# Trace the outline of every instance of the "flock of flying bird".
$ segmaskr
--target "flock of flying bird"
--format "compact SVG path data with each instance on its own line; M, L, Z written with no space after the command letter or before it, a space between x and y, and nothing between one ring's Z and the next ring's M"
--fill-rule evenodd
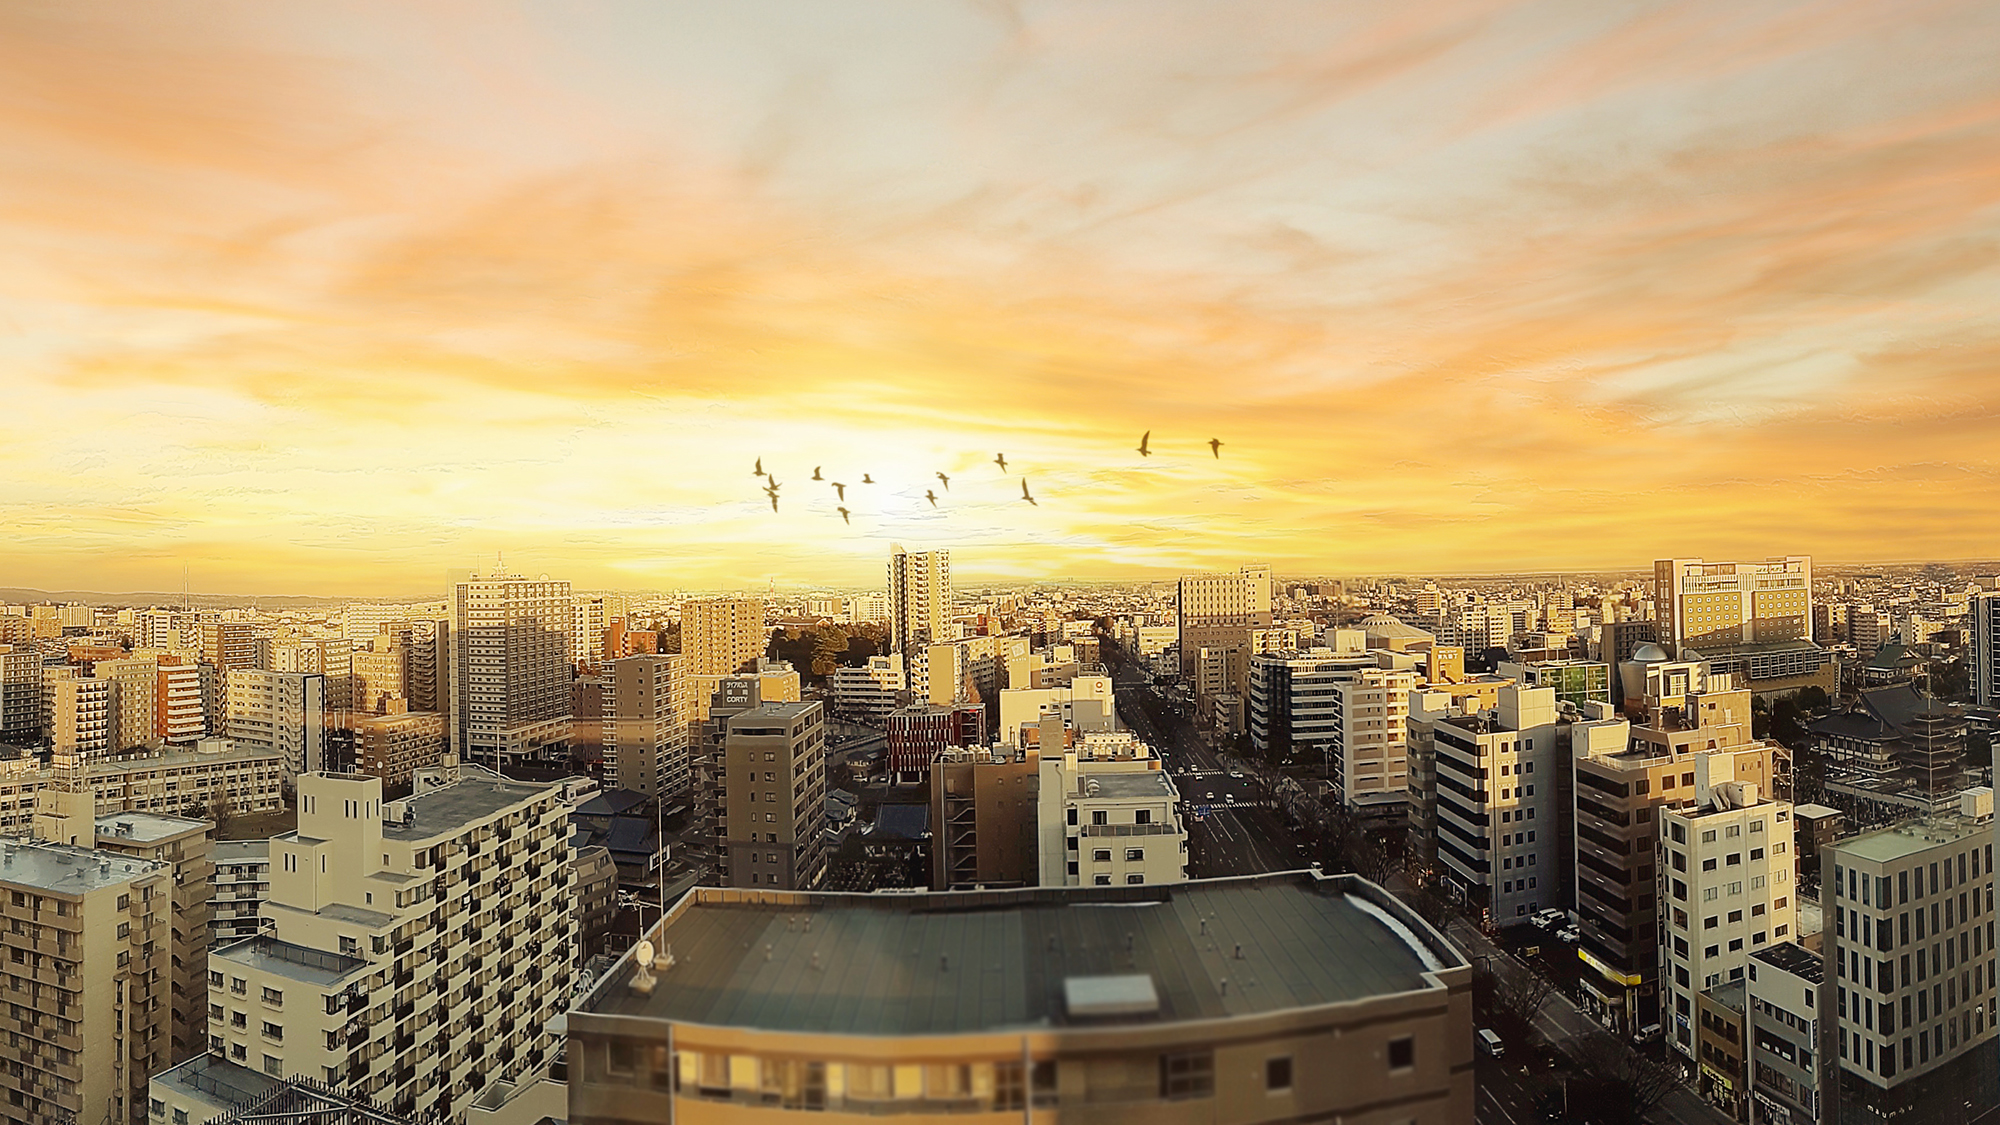
M823 466L815 466L811 480L827 483L835 490L838 503L836 510L847 524L851 525L851 512L844 506L847 483L827 480L822 473ZM768 497L774 513L778 511L779 494L781 486L775 475L764 470L760 457L756 459L753 475L767 480L763 490ZM1026 477L1021 480L1021 499L1038 508L1038 502L1030 491ZM1143 457L1151 457L1149 429L1143 435L1136 451ZM1003 452L995 455L993 461L1004 474L1009 471L1007 458ZM1214 458L1219 460L1219 451L1224 443L1219 439L1211 438L1207 443ZM940 470L935 476L945 490L949 493L951 477ZM935 489L927 489L924 495L934 509L939 504ZM863 485L876 485L871 475L865 472L859 483Z

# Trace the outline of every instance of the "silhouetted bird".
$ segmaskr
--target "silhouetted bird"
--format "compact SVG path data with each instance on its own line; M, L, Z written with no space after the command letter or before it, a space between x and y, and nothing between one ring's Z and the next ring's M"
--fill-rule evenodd
M774 475L767 474L768 483L765 490L772 493L776 493L781 486Z
M851 520L849 510L843 507L837 507L837 511L842 515L844 523L851 525Z
M1223 443L1218 439L1211 438L1208 443L1215 458L1219 460L1219 450Z
M768 494L774 514L778 511L778 495L774 492L769 492Z
M844 502L844 494L845 484L841 482L830 482L837 492L837 496L840 501Z
M1007 462L1004 453L998 453L993 461L1005 472L1007 470Z
M870 475L865 472L861 484L871 484L875 483Z
M949 489L949 476L942 472L937 472L935 475L948 491Z
M1150 431L1146 431L1142 436L1141 444L1136 449L1144 458L1150 456L1149 441L1150 435Z
M762 476L766 475L761 465L761 456L756 461L755 467L753 471L753 475Z
M935 508L937 504L937 498L933 490L927 490L925 494L926 499L929 500L933 507Z
M823 479L820 466L815 466L811 480L819 481Z
M1038 502L1034 498L1029 491L1028 482L1024 479L1022 484L1023 498L1032 505L1038 506Z

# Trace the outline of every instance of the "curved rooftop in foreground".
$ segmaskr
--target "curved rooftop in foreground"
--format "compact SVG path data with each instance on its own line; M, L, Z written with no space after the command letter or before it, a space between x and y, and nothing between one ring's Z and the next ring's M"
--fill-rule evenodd
M842 1036L923 1036L1214 1020L1325 1006L1441 987L1434 973L1466 965L1462 955L1379 888L1351 876L1329 877L1307 871L1173 884L888 895L767 892L698 888L680 900L651 939L674 959L649 996L633 991L630 955L602 979L577 1012L713 1027Z

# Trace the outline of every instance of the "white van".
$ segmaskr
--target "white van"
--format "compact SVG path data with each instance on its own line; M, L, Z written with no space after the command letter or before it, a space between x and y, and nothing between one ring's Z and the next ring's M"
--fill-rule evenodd
M1496 1059L1504 1057L1504 1046L1499 1036L1490 1029L1479 1029L1476 1034L1477 1045L1484 1053Z

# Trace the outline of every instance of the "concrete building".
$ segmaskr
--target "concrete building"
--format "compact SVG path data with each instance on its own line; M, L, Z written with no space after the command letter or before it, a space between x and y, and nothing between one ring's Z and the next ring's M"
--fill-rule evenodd
M722 676L753 669L758 659L766 654L767 644L763 603L757 599L739 598L716 598L685 601L681 607L681 648L688 660L687 674L695 676Z
M229 738L238 745L275 751L283 756L288 770L295 775L320 768L326 749L327 717L323 675L317 673L277 672L251 668L229 669L226 682L226 730Z
M873 656L862 666L840 666L829 678L829 693L833 718L837 721L853 723L881 728L885 726L889 715L897 709L908 694L903 663L897 655Z
M1684 648L1707 649L1810 639L1813 618L1812 567L1810 556L1774 557L1760 563L1712 563L1696 558L1656 560L1653 584L1654 616L1660 632L1659 643L1674 655Z
M407 634L390 624L369 640L366 647L354 651L350 656L350 692L353 710L366 714L386 714L395 709L392 702L407 710L415 709L410 706L410 652L403 639Z
M198 626L200 660L225 672L255 667L257 660L257 626L247 622L203 621Z
M767 703L739 712L729 719L715 790L718 873L731 887L795 889L817 886L825 875L824 825L826 716L820 702Z
M1821 954L1794 943L1772 946L1752 954L1749 965L1746 1051L1749 1055L1751 1118L1758 1125L1816 1125L1827 1118L1823 1084L1833 1046L1832 1025L1824 1018L1830 1007L1822 989L1824 963Z
M1765 798L1754 783L1734 780L1734 762L1725 754L1704 754L1694 760L1696 787L1692 806L1661 809L1656 896L1666 917L1660 956L1667 1043L1691 1060L1698 1060L1698 1000L1703 992L1745 978L1750 955L1763 947L1797 941L1797 893L1790 803Z
M931 768L932 890L1035 885L1038 879L1039 752L1002 746L989 748L970 746L942 750Z
M605 785L663 798L684 794L693 784L689 739L694 716L692 683L687 673L690 661L681 655L639 655L602 663L604 723L606 727Z
M1056 749L1064 734L1058 718L1050 716L1040 726L1037 839L1041 886L1115 885L1184 882L1187 878L1188 836L1179 811L1180 796L1154 749L1125 732L1079 734L1060 754Z
M1605 662L1565 659L1531 663L1500 662L1496 670L1498 675L1511 679L1525 687L1547 687L1555 690L1558 703L1568 703L1580 706L1587 702L1612 703L1610 680L1612 666Z
M578 942L586 957L595 950L611 927L617 912L616 898L619 882L617 866L606 846L593 845L576 849L571 860L575 890Z
M310 773L299 777L299 830L271 840L271 895L263 910L268 932L221 947L210 957L211 1039L205 1069L319 1081L411 1117L434 1111L454 1121L485 1088L533 1075L552 1052L569 992L575 924L567 813L557 787L512 782L447 760L445 768L420 776L410 799L383 802L378 778ZM178 1069L155 1077L150 1095L165 1113L202 1108L202 1090Z
M1955 1111L1968 1096L1992 1104L1995 1022L1992 790L1983 787L1965 792L1959 814L1911 821L1839 841L1828 851L1822 897L1827 918L1826 938L1834 986L1841 1121L1926 1120L1939 1111Z
M1484 908L1499 925L1524 918L1562 898L1560 866L1555 853L1560 821L1556 709L1553 689L1499 688L1495 711L1412 715L1410 722L1427 722L1436 775L1436 817L1441 875L1467 900Z
M1246 565L1231 573L1184 575L1178 582L1176 620L1182 669L1191 668L1198 649L1235 647L1250 651L1250 631L1269 628L1273 624L1272 611L1273 584L1268 565Z
M2000 594L1982 593L1972 598L1968 644L1970 663L1970 687L1975 703L1982 707L2000 707Z
M0 742L23 744L39 739L44 729L41 704L43 661L40 652L25 646L0 643Z
M570 583L508 575L455 582L450 593L451 617L448 630L450 707L446 716L453 750L462 761L496 765L540 757L565 749L569 735L572 668L569 661L572 613Z
M124 658L96 661L93 666L93 677L113 682L114 714L112 745L117 751L157 748L160 742L158 709L159 665L152 659Z
M892 545L887 571L887 585L890 652L907 658L932 644L956 639L956 631L952 623L953 594L948 550L908 553L900 544Z
M987 747L986 708L974 702L954 705L914 704L897 709L887 716L884 727L887 765L899 782L928 785L933 762L949 747Z
M605 656L604 645L611 618L623 615L610 613L606 599L601 597L577 597L573 601L572 639L570 657L571 663L580 669L594 666Z
M182 751L189 750L210 734L209 717L203 706L202 673L200 665L166 654L156 661L156 735L162 747Z
M1696 997L1695 1024L1696 1092L1731 1120L1747 1125L1750 1107L1748 1065L1749 1061L1747 980L1738 977L1702 990Z
M1406 750L1408 698L1418 681L1414 673L1382 669L1372 655L1336 656L1329 648L1256 655L1250 658L1248 725L1252 745L1261 753L1277 753L1281 759L1319 763L1350 809L1388 801L1404 803L1408 787Z
M115 686L113 682L92 677L69 677L55 680L53 684L53 739L55 754L74 756L81 760L100 758L115 751L117 722Z
M211 949L235 940L254 936L262 930L261 911L270 894L270 844L268 839L216 841L211 848Z
M207 962L212 940L213 825L210 821L152 813L123 813L99 816L90 811L91 801L86 794L80 809L93 818L96 850L109 855L164 864L172 873L171 886L163 892L167 899L167 929L165 940L171 954L165 971L168 1043L166 1063L176 1065L207 1051Z
M143 1125L147 1120L146 1077L168 1065L170 1048L168 990L171 951L168 934L173 872L166 864L112 856L89 847L0 839L0 975L0 984L14 1000L0 1017L11 1050L0 1073L0 1123L31 1125L67 1120Z
M382 779L386 784L397 785L409 782L415 771L436 766L447 751L446 725L442 715L424 712L402 712L370 716L356 720L354 724L356 759L355 771Z
M1356 877L1292 873L1171 885L1052 888L919 895L805 894L700 888L683 898L649 934L650 965L623 958L569 1016L571 1125L760 1121L801 1110L844 1121L896 1116L979 1121L1256 1122L1331 1120L1467 1125L1473 1120L1471 970L1463 955L1393 897ZM887 1005L852 982L893 972L903 1001ZM698 989L680 983L687 973L701 974Z
M1111 676L1080 675L1073 678L1067 687L1006 689L1000 693L999 725L993 736L1000 745L1023 745L1023 730L1037 728L1045 718L1052 715L1060 718L1064 727L1078 732L1095 733L1110 732L1118 729L1115 696Z

